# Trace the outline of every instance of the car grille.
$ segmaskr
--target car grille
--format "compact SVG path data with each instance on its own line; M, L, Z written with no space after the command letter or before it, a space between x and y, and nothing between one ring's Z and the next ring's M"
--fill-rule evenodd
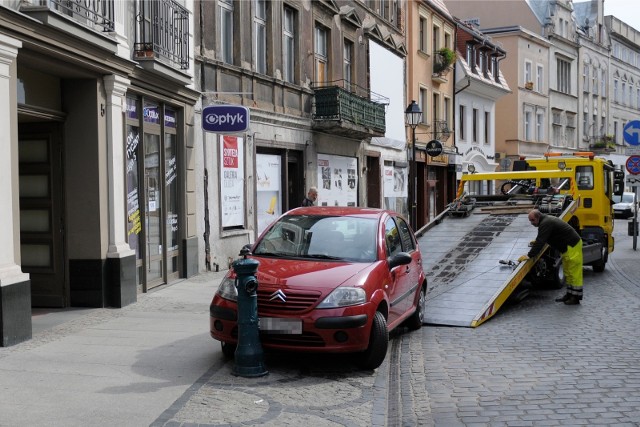
M300 335L272 334L260 333L260 339L261 343L277 345L314 347L323 347L326 345L320 336L314 333L305 332ZM232 330L231 334L234 338L238 339L238 329L236 325Z
M264 315L279 313L297 313L305 311L315 305L320 296L320 292L290 289L283 292L287 300L283 301L279 298L273 298L275 292L279 290L278 288L262 289L259 287L257 292L258 302L258 315Z

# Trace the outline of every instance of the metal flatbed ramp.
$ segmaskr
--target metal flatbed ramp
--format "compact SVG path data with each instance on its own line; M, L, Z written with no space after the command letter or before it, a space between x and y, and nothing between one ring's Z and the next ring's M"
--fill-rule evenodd
M516 261L519 256L527 253L529 242L537 237L537 229L531 226L526 213L492 214L475 209L471 215L465 218L443 215L441 221L435 226L427 230L418 240L423 256L423 264L428 282L428 292L425 310L425 323L443 325L475 327L492 317L536 262L532 260L514 267L502 265L498 260L511 260Z

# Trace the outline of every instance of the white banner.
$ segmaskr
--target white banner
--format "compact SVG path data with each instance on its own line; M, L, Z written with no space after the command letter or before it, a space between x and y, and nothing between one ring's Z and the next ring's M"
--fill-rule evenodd
M256 154L256 165L257 169L256 173L257 203L257 231L259 235L266 229L268 225L282 214L281 169L281 157L277 155Z
M408 179L408 169L403 167L384 166L384 174L383 193L384 197L407 197L408 193L407 187Z
M221 174L220 181L221 185L220 192L221 196L222 222L222 228L227 227L244 226L244 165L243 138L234 136L224 135L220 135L220 156L221 162L220 166Z
M357 171L357 158L322 154L318 154L318 195L317 206L357 206L357 201L358 178Z

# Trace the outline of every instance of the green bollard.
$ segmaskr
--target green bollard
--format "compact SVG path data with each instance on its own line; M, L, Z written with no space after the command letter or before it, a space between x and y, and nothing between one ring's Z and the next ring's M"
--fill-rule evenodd
M246 258L248 250L244 250L240 253L244 258L233 262L233 268L237 274L236 285L238 296L237 300L238 310L238 341L235 353L235 364L231 374L236 376L247 377L260 377L268 374L264 364L264 355L259 336L259 327L257 309L257 290L258 284L255 274L260 263L256 260Z

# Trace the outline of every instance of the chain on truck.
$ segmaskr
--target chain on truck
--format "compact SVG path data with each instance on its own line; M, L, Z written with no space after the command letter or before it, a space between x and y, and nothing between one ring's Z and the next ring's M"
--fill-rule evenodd
M465 175L460 184L458 196L462 196L466 182L477 180L496 180L496 188L502 196L512 199L528 198L541 212L559 216L573 199L577 202L575 209L566 220L583 238L583 265L591 266L595 272L603 272L610 253L614 251L613 195L621 195L624 190L624 172L616 170L612 162L589 152L562 153L548 152L542 158L528 159L522 157L513 163L513 171ZM563 282L560 254L553 249L549 249L538 261L527 278L536 283L546 283L561 288ZM474 196L477 202L481 196Z

